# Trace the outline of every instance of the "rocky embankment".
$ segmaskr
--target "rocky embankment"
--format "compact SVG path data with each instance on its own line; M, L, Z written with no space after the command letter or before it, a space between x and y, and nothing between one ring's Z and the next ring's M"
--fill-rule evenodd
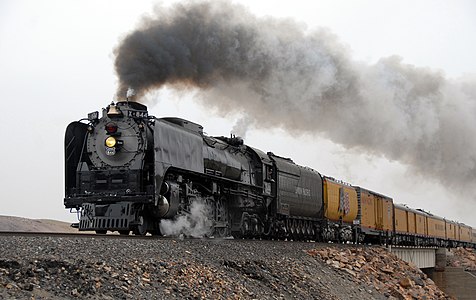
M82 237L21 237L5 236L0 238L1 247L0 264L0 298L45 299L87 298L92 299L386 299L366 283L356 283L349 274L344 274L305 252L317 248L320 244L310 243L199 239L128 239L100 237L92 238Z
M429 277L417 268L399 259L393 254L381 247L355 248L352 247L341 249L334 247L322 247L324 248L314 249L307 252L311 255L317 257L327 264L340 271L350 274L355 282L369 284L385 296L392 299L452 299L439 289Z
M476 273L476 251L473 249L457 248L451 250L449 255L447 259L447 265L451 267L458 267L463 268L467 271L474 273Z
M97 237L50 237L0 236L0 298L9 299L73 299L77 298L102 299L406 299L410 296L431 299L446 297L424 275L402 262L395 259L382 248L349 247L336 245L292 242L197 239L132 239Z

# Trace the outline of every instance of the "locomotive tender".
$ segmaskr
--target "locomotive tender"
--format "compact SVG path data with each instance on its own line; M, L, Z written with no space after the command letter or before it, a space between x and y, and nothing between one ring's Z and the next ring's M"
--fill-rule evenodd
M411 227L395 226L396 212L402 217L403 206L394 206L391 198L323 176L315 170L295 164L292 160L248 146L238 137L213 137L205 135L201 125L178 118L157 118L148 115L147 106L131 101L121 101L103 108L101 117L98 112L89 113L88 118L69 124L65 136L65 207L80 212L78 230L102 232L117 231L122 234L161 234L160 221L190 215L193 203L200 203L208 208L206 217L210 222L210 234L215 236L260 237L344 241L381 240L406 243L429 243L429 239L420 239L417 233L410 232ZM476 232L469 227L473 235L476 244ZM445 243L446 239L438 239L438 243ZM409 214L405 211L406 223Z

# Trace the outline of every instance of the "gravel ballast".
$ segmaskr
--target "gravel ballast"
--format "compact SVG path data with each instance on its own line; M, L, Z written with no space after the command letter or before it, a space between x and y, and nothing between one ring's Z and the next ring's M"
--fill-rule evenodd
M354 282L350 274L337 270L310 255L305 251L318 248L326 244L272 241L226 240L204 239L148 239L89 237L50 237L0 236L0 298L71 299L77 298L100 299L387 299L373 288L365 284Z

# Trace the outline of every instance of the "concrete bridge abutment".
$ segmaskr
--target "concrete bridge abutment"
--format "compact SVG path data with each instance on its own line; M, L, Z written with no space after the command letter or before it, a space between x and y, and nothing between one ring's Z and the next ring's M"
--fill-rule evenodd
M436 257L435 266L435 271L441 271L439 272L445 271L447 260L447 249L445 248L438 248L439 249L436 249L435 259Z

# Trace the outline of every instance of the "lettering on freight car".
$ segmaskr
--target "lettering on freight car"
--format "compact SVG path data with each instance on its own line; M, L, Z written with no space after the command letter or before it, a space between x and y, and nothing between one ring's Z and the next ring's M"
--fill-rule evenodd
M281 203L280 212L281 214L288 215L290 214L290 208L289 204L285 203Z
M341 187L339 190L340 201L339 202L339 211L346 215L350 212L350 204L349 193L345 191L345 189Z
M301 187L297 186L299 187L296 187L296 191L294 192L298 195L301 195L310 197L311 196L311 192L310 189Z

